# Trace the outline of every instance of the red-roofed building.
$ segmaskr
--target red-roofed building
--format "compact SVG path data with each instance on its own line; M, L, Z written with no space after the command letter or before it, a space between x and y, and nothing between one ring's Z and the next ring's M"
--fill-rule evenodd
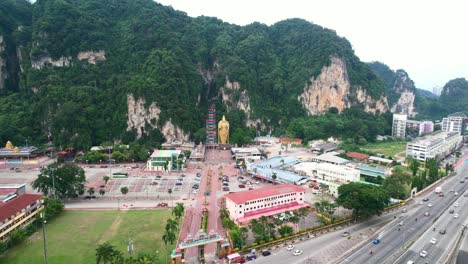
M254 190L239 192L225 195L226 205L230 217L235 223L244 224L253 219L257 219L263 216L270 216L282 213L286 211L293 211L305 207L310 207L310 205L305 202L305 188L291 184L283 184Z
M350 152L346 153L347 157L349 157L349 158L362 161L367 159L371 156L362 153L354 152Z
M9 236L12 232L29 224L34 220L36 215L42 208L42 202L41 202L43 195L37 194L24 194L12 199L8 200L0 203L0 241L4 241L8 239Z

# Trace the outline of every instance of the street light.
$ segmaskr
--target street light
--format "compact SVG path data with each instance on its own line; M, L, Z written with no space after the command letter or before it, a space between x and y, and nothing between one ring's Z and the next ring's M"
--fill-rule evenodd
M48 264L47 249L46 233L45 226L46 222L45 217L45 213L41 212L40 215L40 217L42 221L43 239L44 248L44 252L45 264Z

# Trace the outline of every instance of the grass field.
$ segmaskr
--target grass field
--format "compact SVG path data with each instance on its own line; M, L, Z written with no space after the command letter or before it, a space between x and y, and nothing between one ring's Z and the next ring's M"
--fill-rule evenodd
M158 249L163 264L166 256L166 248L161 238L163 234L166 221L171 215L170 210L153 210L149 211L66 211L59 217L46 224L46 232L49 264L60 264L64 263L71 264L96 263L95 250L98 244L108 242L113 245L119 250L126 254L128 241L131 237L134 243L134 251L154 252ZM25 263L44 263L42 232L40 228L35 234L22 244L8 251L6 255L0 258L0 263L10 264ZM168 246L168 251L172 250L174 246Z
M387 141L389 142L370 143L360 148L377 153L379 153L384 154L386 158L389 156L393 156L400 152L405 151L407 141Z

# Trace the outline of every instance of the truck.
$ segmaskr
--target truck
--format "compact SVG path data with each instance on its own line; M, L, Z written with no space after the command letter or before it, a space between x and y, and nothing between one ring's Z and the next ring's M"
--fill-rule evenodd
M438 193L436 194L442 193L442 188L440 187L436 187L435 189L435 193Z

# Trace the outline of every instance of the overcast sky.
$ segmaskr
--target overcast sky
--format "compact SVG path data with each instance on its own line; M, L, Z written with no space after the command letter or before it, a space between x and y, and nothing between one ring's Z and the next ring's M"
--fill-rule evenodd
M449 80L460 77L468 78L468 1L458 0L389 0L385 1L367 0L319 0L291 0L285 1L271 0L156 0L165 5L171 5L174 9L184 11L190 16L194 17L202 15L217 17L224 21L240 25L245 25L256 21L270 25L288 18L302 18L319 25L335 30L340 36L345 37L350 41L358 57L363 61L382 61L394 70L402 68L407 71L417 87L429 90L436 86L442 87Z

